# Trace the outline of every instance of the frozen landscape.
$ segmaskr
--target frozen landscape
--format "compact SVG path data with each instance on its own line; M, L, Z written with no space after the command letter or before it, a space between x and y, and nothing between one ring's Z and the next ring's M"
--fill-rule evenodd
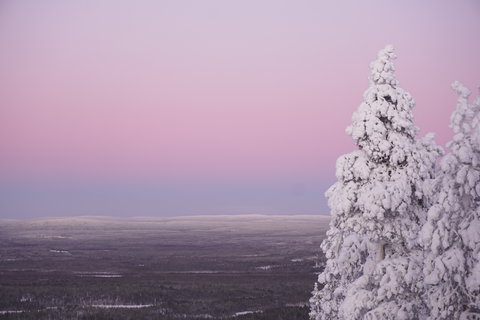
M318 256L318 249L330 219L324 216L274 216L246 215L242 216L204 216L196 217L123 219L100 217L61 218L0 221L0 319L232 319L306 319L308 315L308 301L318 270L324 259Z
M0 272L0 319L71 320L107 319L318 320L480 320L480 121L479 60L480 0L332 1L116 1L24 1L4 0L0 2Z

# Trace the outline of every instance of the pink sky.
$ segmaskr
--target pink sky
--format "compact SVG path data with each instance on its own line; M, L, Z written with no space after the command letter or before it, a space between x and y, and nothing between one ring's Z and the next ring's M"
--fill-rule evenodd
M396 62L397 74L402 87L412 93L417 102L414 114L422 133L437 132L437 142L443 145L451 136L448 119L455 106L455 95L449 85L454 80L459 80L473 89L480 84L480 44L477 39L480 28L480 4L476 0L448 1L361 1L332 2L326 1L101 1L47 1L1 1L0 6L0 174L0 199L4 204L0 216L24 216L94 214L115 215L118 210L117 198L122 197L121 205L136 211L122 215L158 215L210 213L328 213L322 193L334 180L334 165L337 157L354 149L351 139L344 132L368 85L368 65L385 44L395 44L399 58ZM170 204L160 201L166 193L170 193ZM192 206L180 204L192 200Z

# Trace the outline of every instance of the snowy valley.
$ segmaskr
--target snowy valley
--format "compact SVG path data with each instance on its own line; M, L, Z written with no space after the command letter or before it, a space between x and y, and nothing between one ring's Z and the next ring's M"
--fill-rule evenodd
M242 319L304 319L308 317L308 299L319 269L314 267L323 261L318 255L318 248L328 226L329 216L248 216L219 216L121 219L100 217L61 218L26 220L0 220L0 319Z

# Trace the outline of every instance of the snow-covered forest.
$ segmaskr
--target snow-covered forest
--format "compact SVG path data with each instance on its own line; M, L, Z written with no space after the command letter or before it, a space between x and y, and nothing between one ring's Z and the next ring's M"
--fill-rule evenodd
M418 129L415 125L412 112L415 103L413 97L399 86L392 60L396 58L393 46L389 45L379 52L376 60L370 64L369 86L363 96L363 101L352 117L352 123L346 130L358 147L355 151L341 156L337 161L336 174L338 181L326 192L332 216L329 232L321 247L327 259L324 270L319 276L310 300L310 320L351 319L480 319L480 97L469 99L471 92L457 80L451 85L458 95L457 106L451 117L450 126L453 131L452 141L443 148L435 144L432 133L418 139Z

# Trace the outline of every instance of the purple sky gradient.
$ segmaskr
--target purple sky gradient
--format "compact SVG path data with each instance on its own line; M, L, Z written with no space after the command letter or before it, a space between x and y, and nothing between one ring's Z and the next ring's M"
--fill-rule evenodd
M477 38L480 27L480 3L475 0L447 1L115 1L6 1L0 4L0 217L23 217L83 215L119 215L123 216L258 213L280 214L329 213L322 193L335 181L335 160L355 147L344 131L368 86L368 65L386 44L394 44L399 57L395 64L401 85L418 101L414 113L422 134L435 131L438 144L444 145L451 137L448 121L457 99L450 87L452 80L459 80L474 90L480 83L480 43Z

